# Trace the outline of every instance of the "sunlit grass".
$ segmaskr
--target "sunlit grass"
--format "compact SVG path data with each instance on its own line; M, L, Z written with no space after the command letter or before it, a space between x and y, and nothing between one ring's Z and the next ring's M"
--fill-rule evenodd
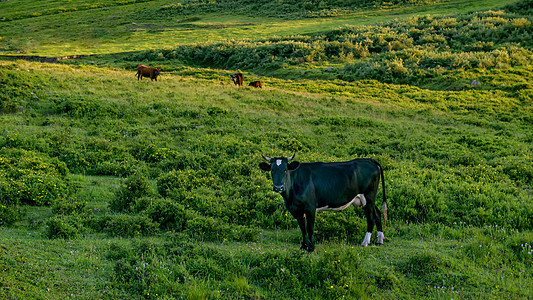
M512 2L451 0L437 5L355 13L327 19L283 20L263 17L231 16L224 12L187 20L162 19L132 20L140 8L150 9L169 2L157 1L126 5L127 1L99 1L113 6L59 13L52 10L57 6L82 7L91 1L0 1L0 11L10 14L31 7L48 14L0 23L2 49L49 56L104 53L75 61L72 65L0 60L0 218L0 293L0 299L61 299L75 297L86 299L366 299L527 299L532 297L532 207L533 150L531 90L527 78L532 72L531 65L456 72L458 90L447 90L435 82L426 84L434 89L369 80L342 81L324 70L343 67L344 63L323 61L289 66L259 74L244 69L245 81L261 80L265 88L235 87L228 76L237 71L187 65L177 60L150 59L141 62L164 69L158 82L134 78L137 61L124 59L133 50L160 49L188 43L323 32L345 24L368 24L416 14L460 12L464 9L493 8ZM301 232L279 196L271 191L271 178L257 167L262 154L273 156L294 154L300 162L348 160L359 157L375 158L384 168L389 215L383 246L360 247L366 223L361 209L318 213L315 229L316 251L310 254L300 252ZM47 203L23 204L35 198L15 199L29 187L38 192L53 184L36 175L31 186L25 178L41 165L50 174L64 165L69 168L59 180L63 190ZM477 88L470 84L473 78L487 84ZM3 225L6 216L19 218ZM15 162L14 153L23 153Z
M30 55L55 56L114 53L165 48L202 41L215 42L230 39L253 39L267 37L317 33L333 29L345 25L368 25L395 18L406 18L414 15L429 14L446 14L463 13L465 9L465 0L457 0L431 6L413 7L379 11L363 11L346 16L293 20L278 20L271 18L236 15L228 13L199 15L198 19L187 23L193 24L192 29L180 23L178 18L162 18L138 19L136 16L139 11L156 8L164 3L160 1L151 1L147 3L113 6L95 9L74 11L5 22L0 22L3 37L0 41L5 54L20 52ZM497 8L515 1L494 1L468 2L467 10ZM29 2L25 5L30 10L34 2ZM10 5L8 1L1 4L5 6ZM18 6L10 10L22 9ZM6 14L10 11L7 7Z

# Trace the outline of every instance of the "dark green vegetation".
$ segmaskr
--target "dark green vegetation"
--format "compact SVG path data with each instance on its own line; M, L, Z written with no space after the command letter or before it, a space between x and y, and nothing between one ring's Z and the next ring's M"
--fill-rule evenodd
M255 299L426 298L430 299L533 298L533 229L533 89L531 1L479 1L471 8L485 10L459 14L456 7L465 3L458 1L361 1L361 6L350 6L347 1L262 1L263 10L259 10L255 1L243 2L236 17L230 17L229 1L185 1L172 3L163 1L71 1L61 5L54 1L3 1L0 42L6 54L65 55L98 53L91 57L54 64L0 59L0 297L9 299L32 298L118 298ZM317 250L308 256L298 251L300 234L295 221L286 213L281 197L271 192L271 179L257 168L262 154L287 156L295 152L299 161L333 161L372 156L384 166L389 209L385 246L361 248L366 223L359 209L317 214ZM134 67L139 63L164 68L159 82L136 81ZM265 89L235 88L228 76L241 69L246 81L261 80ZM190 37L171 39L172 34L188 31ZM367 14L374 22L361 21L361 14ZM172 27L156 27L173 19ZM160 44L137 41L158 40Z

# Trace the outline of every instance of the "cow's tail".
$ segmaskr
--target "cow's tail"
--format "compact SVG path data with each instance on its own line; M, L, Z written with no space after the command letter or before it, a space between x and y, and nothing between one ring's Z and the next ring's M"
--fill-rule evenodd
M385 191L385 180L383 171L382 166L378 163L376 162L380 171L381 180L382 184L382 192L383 196L382 211L384 219L384 227L386 226L387 216L387 207Z

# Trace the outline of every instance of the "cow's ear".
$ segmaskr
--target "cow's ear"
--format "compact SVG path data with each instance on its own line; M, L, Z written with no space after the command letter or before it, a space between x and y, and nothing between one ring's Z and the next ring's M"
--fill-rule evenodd
M288 169L290 170L294 170L298 168L300 164L298 161L295 161L288 164Z
M265 171L270 171L271 169L271 168L270 164L264 163L266 162L261 162L259 165L260 168Z

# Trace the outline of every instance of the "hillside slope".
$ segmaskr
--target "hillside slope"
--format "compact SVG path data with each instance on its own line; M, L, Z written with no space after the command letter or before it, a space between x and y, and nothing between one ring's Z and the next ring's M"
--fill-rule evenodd
M407 17L430 7L448 12L463 1L395 1L392 8L376 0L373 8L348 7L352 1L297 2L328 5L312 12L331 16L325 19L300 15L296 9L280 16L248 17L256 2L243 2L240 28L249 35L220 42L232 28L203 27L202 20L190 19L180 25L194 24L186 45L154 27L125 34L122 47L116 37L131 24L133 15L161 13L166 1L98 1L68 1L62 10L57 2L18 1L18 13L12 0L0 3L11 19L0 22L7 35L0 42L12 54L17 49L42 55L93 53L97 40L102 54L53 64L1 58L0 64L0 299L112 298L117 299L366 299L475 299L532 299L533 245L533 105L531 36L533 31L527 0L497 10L440 16ZM383 166L389 215L383 247L360 247L366 224L362 211L353 207L341 212L322 212L317 215L315 252L309 255L299 251L301 234L278 194L272 192L271 178L257 167L263 153L270 157L295 154L298 161L339 161L362 157L373 157ZM140 63L164 68L159 81L137 80L134 67ZM387 22L363 26L330 26L365 12ZM121 53L133 34L142 40L161 40L156 48L140 43L137 51ZM197 9L228 9L226 1L181 1L183 5L197 4ZM288 26L276 29L293 35L254 37L264 24ZM229 77L240 69L244 73L245 87L234 86ZM32 24L43 27L40 37L21 29ZM246 86L251 80L262 80L263 90ZM512 2L482 2L498 8ZM393 21L388 13L408 12ZM104 18L110 23L92 27L90 19L97 23ZM229 17L222 14L216 19L227 25ZM198 17L193 9L180 17ZM67 32L62 26L78 18ZM13 39L13 32L19 32L20 40ZM288 27L301 22L303 27Z

